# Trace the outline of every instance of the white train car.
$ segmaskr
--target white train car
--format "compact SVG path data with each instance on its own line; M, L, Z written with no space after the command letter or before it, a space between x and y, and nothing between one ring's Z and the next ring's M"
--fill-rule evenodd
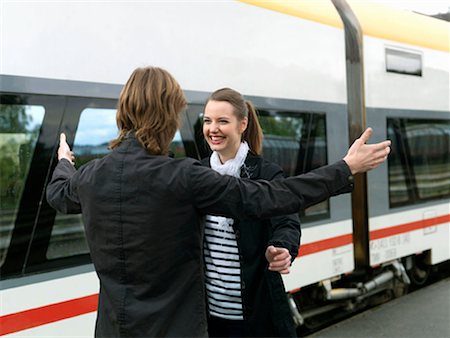
M302 244L291 273L284 278L296 323L313 326L331 309L341 309L370 295L389 292L398 293L398 285L424 283L431 266L450 260L450 190L449 23L363 1L198 1L80 2L62 0L57 2L2 2L2 47L0 77L0 248L1 290L0 335L27 337L58 336L93 337L99 284L90 261L80 217L57 214L46 204L44 191L54 166L59 132L64 131L77 156L78 165L107 153L106 143L116 135L115 106L121 87L135 67L149 65L161 66L177 77L190 102L172 147L176 156L203 157L206 151L199 132L203 104L210 91L226 86L237 89L256 104L265 134L263 156L280 164L289 176L341 159L351 142L368 125L375 129L373 143L390 137L393 141L393 151L388 162L369 174L357 177L354 195L337 196L302 213Z

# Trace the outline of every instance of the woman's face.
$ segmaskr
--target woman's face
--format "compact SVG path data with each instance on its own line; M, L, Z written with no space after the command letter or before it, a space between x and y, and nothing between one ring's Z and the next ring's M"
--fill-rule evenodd
M211 149L217 152L223 164L227 160L234 158L239 148L241 141L241 136L247 126L248 119L246 117L240 122L234 112L233 106L229 103L224 101L215 101L211 100L206 104L203 121L203 134Z

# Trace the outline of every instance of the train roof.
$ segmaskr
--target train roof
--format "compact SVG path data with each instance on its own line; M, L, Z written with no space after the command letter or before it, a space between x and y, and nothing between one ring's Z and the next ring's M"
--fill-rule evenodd
M356 16L362 29L364 35L437 50L447 52L449 52L449 41L450 23L445 21L416 13L391 7L370 1L346 0ZM343 24L339 15L331 0L289 0L285 1L267 0L239 0L239 1L278 12L335 27L342 28Z

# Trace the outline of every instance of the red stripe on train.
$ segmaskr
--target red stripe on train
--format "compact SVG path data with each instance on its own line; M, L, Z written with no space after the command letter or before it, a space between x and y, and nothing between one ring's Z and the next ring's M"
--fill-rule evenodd
M372 231L370 233L370 240L374 240L395 235L397 234L404 233L431 226L450 222L450 213L449 215L445 215L434 218L426 219L378 230ZM320 252L321 251L332 249L341 246L352 244L353 240L352 234L348 234L339 236L301 245L299 252L298 257Z
M412 231L431 226L445 223L450 221L450 214L448 215L444 215L439 217L427 219L422 220L391 227L383 229L372 231L370 233L370 240L374 240L395 235Z
M20 312L7 315L0 317L0 335L3 335L35 327L84 314L96 311L98 302L98 294L94 294L88 296L53 304Z
M353 238L352 234L347 234L340 236L326 239L314 242L301 245L298 256L303 256L338 247L354 243L353 242Z

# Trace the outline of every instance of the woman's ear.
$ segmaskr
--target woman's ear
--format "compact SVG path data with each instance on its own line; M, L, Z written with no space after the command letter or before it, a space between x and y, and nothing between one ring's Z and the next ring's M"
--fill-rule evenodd
M241 133L245 133L243 132L247 129L248 125L248 117L245 117L241 120L240 125L240 129Z

